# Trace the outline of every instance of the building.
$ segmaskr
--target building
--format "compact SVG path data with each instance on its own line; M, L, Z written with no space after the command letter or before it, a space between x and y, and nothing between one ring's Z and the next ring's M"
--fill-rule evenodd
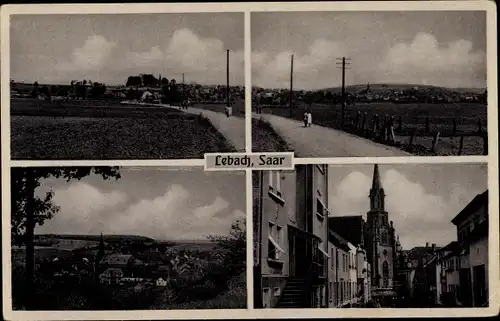
M168 280L166 280L162 278L158 278L156 281L156 286L159 287L164 287L168 286Z
M341 216L329 217L329 229L333 231L347 241L351 250L353 255L351 267L352 271L351 280L355 284L352 293L354 292L353 303L360 304L367 303L371 298L371 293L366 293L366 288L371 286L371 280L366 280L369 264L367 261L366 251L364 247L364 234L365 223L361 215L357 216Z
M470 293L471 297L464 297L465 303L471 303L472 306L477 307L486 306L488 303L488 230L489 226L488 213L488 190L474 198L451 222L457 227L457 236L461 255L466 257L461 260L461 264L459 272L460 286L463 290L463 293Z
M119 268L110 268L106 270L99 276L99 279L102 284L113 285L120 284L122 279L124 276L124 272Z
M326 165L297 165L294 171L261 171L254 182L254 193L256 204L254 208L254 223L257 227L254 231L255 246L254 255L255 307L271 308L326 307L328 294L327 287L328 243L327 209L328 199L328 169Z
M439 280L436 293L439 304L446 306L460 306L465 297L460 294L464 294L460 286L459 270L462 268L462 258L460 255L461 252L457 241L452 241L437 252L438 263L436 267L436 274Z
M140 275L141 270L143 270L144 266L143 262L130 254L111 254L104 257L100 262L100 269L105 270L114 268L119 269L124 273L124 276L133 277L138 274Z
M371 284L372 290L383 289L392 290L394 285L394 271L396 252L395 230L393 226L393 222L389 220L388 214L385 210L385 195L380 176L378 165L374 165L374 169L373 178L369 196L370 202L370 209L367 214L367 220L364 230L364 243L366 250L367 258L372 270L372 277Z
M332 287L333 293L330 293L329 307L336 308L344 307L349 305L348 292L347 290L349 282L349 276L348 257L350 248L349 246L349 242L331 229L329 232L329 242L331 257L332 268L329 272L329 282L332 282Z

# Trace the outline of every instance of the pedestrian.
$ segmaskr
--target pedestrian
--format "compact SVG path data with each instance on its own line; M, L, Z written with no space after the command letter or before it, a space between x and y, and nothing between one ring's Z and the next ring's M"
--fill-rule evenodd
M308 125L308 112L306 111L303 116L304 126L305 127L309 126Z
M312 114L309 110L307 114L307 119L308 127L311 127L312 123Z

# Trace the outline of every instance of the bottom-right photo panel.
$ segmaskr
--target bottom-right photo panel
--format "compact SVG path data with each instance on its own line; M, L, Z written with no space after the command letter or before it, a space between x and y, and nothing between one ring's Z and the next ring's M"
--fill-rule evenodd
M454 163L450 164L402 164L296 165L295 170L283 171L253 171L254 308L400 308L487 307L489 298L488 279L488 193L487 164Z

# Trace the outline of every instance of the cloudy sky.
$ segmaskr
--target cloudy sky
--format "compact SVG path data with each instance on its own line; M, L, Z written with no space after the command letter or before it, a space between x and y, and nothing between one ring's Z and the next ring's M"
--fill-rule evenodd
M346 84L384 83L401 83L427 85L436 85L446 87L486 87L486 12L442 11L417 11L415 12L305 12L253 13L251 17L252 31L252 85L268 88L289 88L290 56L294 53L294 87L304 89L314 89L338 86L341 82L341 70L336 68L335 59L344 56L352 58L351 70L346 71Z
M183 14L57 15L17 15L11 17L11 53L11 78L17 81L66 84L75 79L88 79L114 85L125 83L128 76L143 73L152 73L156 76L160 73L168 78L181 79L184 72L186 82L196 82L202 84L226 84L226 48L231 50L230 68L231 72L230 80L232 84L244 85L244 26L243 13L188 13Z
M231 225L235 220L245 218L245 173L237 172L204 172L202 168L181 169L177 168L164 169L152 168L131 169L123 167L120 171L122 178L116 181L105 181L99 176L90 176L80 181L66 182L62 180L53 179L45 180L37 193L51 189L55 192L54 203L60 206L60 212L41 226L37 227L36 233L41 233L124 234L140 235L157 239L203 239L210 234L227 235Z
M482 164L469 164L419 165L409 164L407 165L379 165L382 182L386 195L386 210L389 214L389 219L394 221L396 231L400 236L400 241L405 249L410 249L416 246L425 246L426 242L433 243L443 246L452 241L457 239L455 226L450 221L478 194L484 192L487 188L487 166ZM373 174L373 165L331 165L329 169L330 207L333 216L363 215L366 220L366 213L369 209L369 190L371 186Z

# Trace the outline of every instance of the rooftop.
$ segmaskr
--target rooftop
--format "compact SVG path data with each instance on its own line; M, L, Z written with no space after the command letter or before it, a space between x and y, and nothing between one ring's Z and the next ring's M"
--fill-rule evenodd
M483 206L487 206L488 202L488 190L486 190L486 191L480 194L476 195L476 197L467 205L462 210L458 215L453 218L451 222L455 225L457 225L467 217L476 211Z
M351 216L329 217L328 222L329 229L333 231L346 240L352 244L358 246L363 243L363 229L364 221L361 215L357 216Z

